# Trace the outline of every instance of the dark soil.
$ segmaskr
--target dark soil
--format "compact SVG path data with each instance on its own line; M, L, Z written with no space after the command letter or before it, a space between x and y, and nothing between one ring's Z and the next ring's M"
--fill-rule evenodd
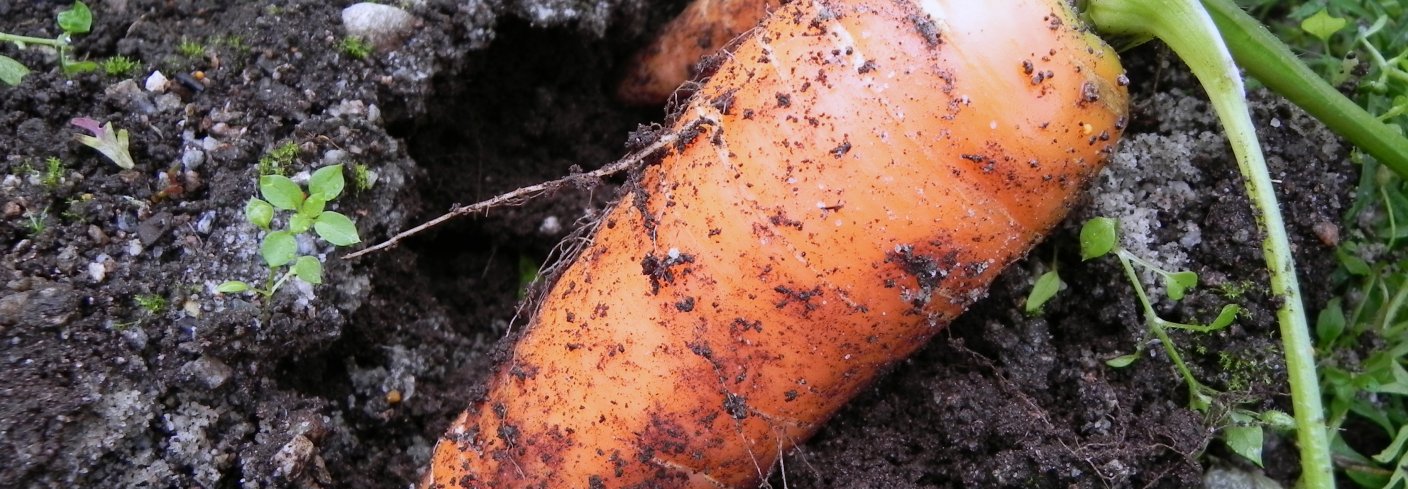
M98 74L63 77L41 50L0 49L37 70L18 87L0 87L0 366L0 487L407 487L426 463L435 439L474 393L513 317L526 277L580 221L600 213L614 195L614 184L561 191L527 204L452 222L378 255L349 263L327 243L306 242L303 251L326 259L323 286L291 282L272 297L215 294L215 286L230 278L262 283L268 272L258 254L261 233L243 219L243 206L256 192L260 156L289 141L299 148L290 176L335 163L367 165L377 182L328 206L355 218L364 241L376 242L460 204L610 162L624 154L627 132L664 114L620 106L609 97L626 56L683 3L630 0L403 1L421 24L395 48L356 60L340 48L342 3L129 0L96 3L94 31L77 39L77 53L96 59L125 54L144 65L130 77ZM1156 344L1133 366L1115 370L1104 363L1147 340L1132 292L1113 259L1080 264L1075 249L1078 220L1119 208L1106 202L1089 207L998 281L984 301L851 405L772 473L772 487L1192 487L1213 460L1235 460L1209 430L1215 421L1188 408L1187 390ZM1204 291L1161 311L1172 320L1208 320L1230 299L1249 310L1237 324L1217 334L1174 334L1199 378L1251 409L1288 408L1283 365L1251 216L1224 141L1182 68L1157 49L1144 48L1127 57L1137 101L1126 150L1136 167L1178 148L1200 172L1196 179L1170 183L1161 171L1109 175L1098 194L1126 192L1160 224L1144 239L1154 259L1199 272ZM1325 303L1333 256L1311 228L1339 222L1353 178L1339 143L1305 115L1258 93L1257 117L1285 204L1310 309ZM90 117L130 131L135 170L125 171L73 140L75 117ZM52 37L54 13L67 2L0 2L0 31ZM1067 287L1038 318L1021 312L1026 291L1055 255ZM1296 477L1294 446L1274 437L1268 444L1268 473L1285 482ZM156 93L142 87L153 70L205 78ZM1176 206L1147 201L1148 190L1183 184L1193 191ZM182 42L201 44L200 53L183 55Z

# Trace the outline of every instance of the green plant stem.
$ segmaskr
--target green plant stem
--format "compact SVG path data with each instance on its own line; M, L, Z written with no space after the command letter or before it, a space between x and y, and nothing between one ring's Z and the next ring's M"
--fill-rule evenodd
M4 33L0 33L0 42L13 42L19 44L31 44L46 45L58 48L66 47L68 43L61 39L45 38L41 38L15 35Z
M1408 139L1401 135L1340 93L1316 74L1261 24L1230 0L1201 0L1221 34L1236 62L1260 82L1305 110L1338 134L1379 160L1402 177L1408 178Z
M1245 99L1244 90L1237 67L1219 35L1218 27L1196 0L1091 0L1086 13L1102 32L1126 35L1151 35L1162 40L1188 65L1205 89L1225 128L1264 235L1262 247L1270 275L1272 294L1281 304L1277 312L1286 360L1300 452L1303 486L1317 489L1334 487L1328 439L1309 327L1304 311L1286 230Z
M1159 340L1169 358L1189 388L1190 402L1197 411L1206 411L1211 403L1204 391L1204 386L1196 379L1179 354L1172 339L1168 335L1164 327L1164 322L1157 314L1132 264L1133 260L1143 261L1122 249L1118 249L1117 255L1142 307L1146 326Z

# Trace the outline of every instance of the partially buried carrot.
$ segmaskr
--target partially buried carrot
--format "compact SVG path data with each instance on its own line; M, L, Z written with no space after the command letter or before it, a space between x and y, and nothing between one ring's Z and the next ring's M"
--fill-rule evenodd
M768 12L786 1L776 0L695 0L677 17L666 26L658 37L635 56L618 90L618 98L626 103L642 105L660 104L683 83L699 74L701 60L723 48L727 43L756 25Z
M943 1L796 1L784 6L744 40L682 111L671 129L682 137L659 162L644 169L601 223L591 243L556 281L481 398L456 420L437 446L423 484L432 487L749 487L767 475L783 452L803 441L878 374L915 350L975 300L1003 267L1018 258L1063 217L1084 182L1099 169L1120 133L1128 105L1116 54L1085 30L1063 0Z

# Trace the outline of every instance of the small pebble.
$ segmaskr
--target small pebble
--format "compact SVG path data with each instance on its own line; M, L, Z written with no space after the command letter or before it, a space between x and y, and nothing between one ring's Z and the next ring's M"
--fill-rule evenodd
M348 36L361 38L380 50L393 50L414 29L416 22L415 16L397 7L372 3L357 3L342 10L342 21Z
M102 283L106 276L106 267L101 263L96 261L88 263L87 267L89 277L93 283Z
M146 80L144 85L145 89L152 92L161 93L165 92L168 80L162 72L158 71L154 71Z

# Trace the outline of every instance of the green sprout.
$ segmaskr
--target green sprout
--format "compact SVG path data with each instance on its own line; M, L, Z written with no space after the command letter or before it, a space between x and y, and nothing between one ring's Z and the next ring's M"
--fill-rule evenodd
M47 229L48 208L47 206L37 213L32 212L26 213L26 227L31 237L36 237Z
M134 73L140 67L139 63L125 56L115 56L105 59L100 63L104 73L110 76L128 76Z
M64 168L61 159L51 156L45 159L46 166L43 177L41 181L44 186L52 188L57 186L62 183Z
M206 52L206 46L198 42L188 40L183 38L177 46L177 52L188 58L194 59L204 56Z
M39 45L52 47L57 51L60 67L65 74L76 74L94 71L98 66L95 62L74 60L71 55L72 36L89 32L92 24L92 14L87 5L80 1L75 1L72 7L61 11L57 14L56 22L61 32L56 38L42 38L0 33L0 42L10 42L23 49L29 45ZM13 58L0 55L0 81L8 85L18 85L31 70Z
M1029 315L1040 315L1046 303L1054 297L1060 290L1063 284L1058 272L1058 262L1053 258L1049 270L1037 278L1025 302L1025 313Z
M248 222L267 232L260 248L261 256L271 271L264 288L256 288L244 281L227 281L219 285L216 290L221 293L240 293L251 292L269 298L290 278L296 278L312 285L322 284L322 265L316 257L297 254L297 236L311 230L321 239L337 247L349 246L360 241L355 224L350 218L338 212L325 210L325 205L341 194L345 185L342 165L333 165L318 169L310 176L307 193L294 181L282 175L265 175L260 178L260 193L263 198L251 198L245 206L245 215ZM292 211L286 222L287 228L275 230L272 226L276 211ZM288 268L280 274L280 268Z
M370 44L361 38L356 36L349 36L342 39L339 45L340 50L352 58L362 60L370 56L372 49Z
M134 297L134 303L148 314L154 316L162 314L165 310L168 304L167 299L157 294L139 294Z
M112 123L110 122L100 126L96 120L85 117L71 119L71 124L93 133L93 136L78 134L74 136L77 141L96 150L123 169L128 170L132 169L135 165L129 151L129 134L127 130L121 129L114 130Z

